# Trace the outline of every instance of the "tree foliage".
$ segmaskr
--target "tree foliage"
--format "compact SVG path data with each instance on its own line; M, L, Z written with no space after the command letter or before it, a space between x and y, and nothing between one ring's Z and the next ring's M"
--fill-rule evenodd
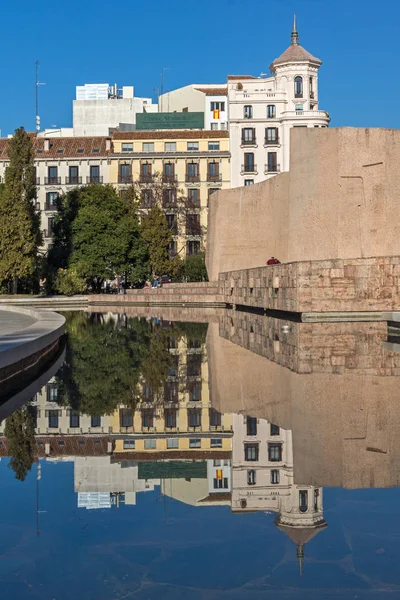
M0 194L0 281L7 281L18 278L31 278L37 275L37 266L38 248L41 243L40 222L40 213L36 212L35 201L36 197L34 155L32 140L22 127L15 131L14 136L9 140L8 147L9 163L5 176L5 184Z
M16 411L6 419L5 432L5 436L8 441L8 448L10 459L9 466L14 472L17 480L24 481L34 462L35 440L35 425L33 407L29 404Z
M187 282L193 282L208 281L208 277L207 272L205 261L205 257L204 253L200 253L200 254L192 256L188 256L185 260L183 264L183 275Z
M172 233L169 229L164 211L158 206L154 206L149 210L147 214L142 216L141 229L143 238L148 245L150 266L153 274L157 274L161 275L169 272L170 262L168 248L172 238Z

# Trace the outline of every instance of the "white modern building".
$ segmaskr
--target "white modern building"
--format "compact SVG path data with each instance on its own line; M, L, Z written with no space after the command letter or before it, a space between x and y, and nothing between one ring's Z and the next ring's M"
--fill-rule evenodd
M87 84L76 87L76 98L73 102L73 128L74 136L108 136L111 130L118 127L121 122L132 125L136 124L136 114L146 112L158 112L158 106L152 103L152 98L134 97L134 86L124 86L118 89L117 84L111 86L107 84Z
M226 84L191 84L163 94L159 98L159 112L204 112L204 130L223 130L228 128L228 113L227 90Z
M290 144L290 128L295 127L327 127L330 120L328 113L319 109L318 72L322 62L311 54L300 45L295 16L291 38L291 45L270 66L271 76L267 77L262 76L240 75L228 76L228 99L231 164L231 186L236 187L260 182L280 172L289 170Z

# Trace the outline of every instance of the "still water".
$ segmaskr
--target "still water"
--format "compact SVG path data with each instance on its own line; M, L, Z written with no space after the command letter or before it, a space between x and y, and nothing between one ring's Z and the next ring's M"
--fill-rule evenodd
M0 408L1 546L0 597L5 600L134 599L351 598L400 598L399 546L400 462L400 355L395 338L388 338L386 323L302 324L229 311L147 314L146 308L131 313L68 312L64 353L24 390L4 399Z

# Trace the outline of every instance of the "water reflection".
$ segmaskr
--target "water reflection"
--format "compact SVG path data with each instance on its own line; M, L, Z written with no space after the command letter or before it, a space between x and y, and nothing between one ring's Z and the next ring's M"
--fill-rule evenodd
M50 484L56 468L60 473L67 464L72 469L66 485L74 495L73 503L80 519L95 515L112 526L117 514L128 520L150 499L161 507L165 524L177 522L176 504L197 509L187 526L191 528L206 508L210 521L203 524L210 539L213 510L229 511L238 520L230 524L231 531L247 537L238 523L255 517L254 513L275 523L262 544L273 538L280 559L270 557L261 569L280 586L285 586L287 575L293 588L301 584L291 571L282 578L272 575L297 560L300 573L314 572L313 562L307 562L309 543L317 537L334 546L336 515L324 516L323 486L386 487L399 485L397 382L398 357L393 346L387 345L384 325L367 323L333 325L289 323L226 311L210 324L167 321L157 318L133 319L122 313L68 314L66 357L58 373L48 372L48 380L35 395L29 392L29 414L34 416L34 443L31 462L36 488L37 532L51 533L49 507L43 514L44 495L41 490ZM15 443L4 419L0 426L0 456L15 458ZM346 586L337 574L327 586L356 589L364 587L366 574L350 581L345 561ZM237 566L242 582L249 581L251 568ZM290 552L285 556L280 545L284 539L291 539ZM20 446L31 443L18 430ZM147 545L147 536L158 534L142 532L142 543ZM184 546L189 542L181 532L179 539Z

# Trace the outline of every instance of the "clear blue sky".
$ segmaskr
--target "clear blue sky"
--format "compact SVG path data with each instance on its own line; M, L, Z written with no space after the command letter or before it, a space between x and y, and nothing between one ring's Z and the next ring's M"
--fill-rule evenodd
M400 92L400 80L398 76L398 25L400 21L400 0L387 0L381 3L371 0L241 0L220 0L214 3L179 0L118 3L103 0L35 1L6 2L2 8L1 36L4 59L2 65L3 90L0 106L0 127L3 137L21 124L33 131L35 108L35 59L41 62L40 77L47 85L40 89L42 127L71 125L75 85L93 82L116 82L120 85L135 85L136 95L152 96L154 86L159 86L161 67L167 67L165 89L171 89L191 83L224 83L227 74L259 73L267 71L270 64L289 44L293 11L297 12L301 44L324 61L320 73L320 107L330 112L333 126L399 127L397 99ZM388 102L381 100L383 93Z

